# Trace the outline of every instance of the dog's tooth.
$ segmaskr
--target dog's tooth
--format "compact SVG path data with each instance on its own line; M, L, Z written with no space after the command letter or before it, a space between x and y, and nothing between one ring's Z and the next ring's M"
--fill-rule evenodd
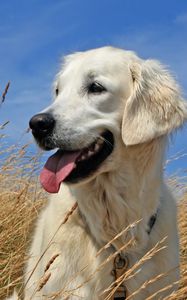
M93 151L89 150L88 155L88 157L90 157L95 153Z
M96 142L94 149L95 153L96 152L100 149L100 147Z
M99 151L99 150L103 144L104 142L103 140L99 138L95 143L96 144L92 144L89 148L84 149L84 150L81 155L78 159L77 161L79 161L77 162L85 160L87 159L94 155L94 153Z

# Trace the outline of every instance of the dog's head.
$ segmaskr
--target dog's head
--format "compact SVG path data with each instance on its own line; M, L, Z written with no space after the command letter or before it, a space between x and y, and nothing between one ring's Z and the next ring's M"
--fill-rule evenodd
M53 103L41 113L34 116L30 121L32 132L38 144L45 150L58 149L57 153L49 159L41 175L41 180L45 188L50 192L57 192L61 182L74 183L91 178L100 172L104 172L111 167L111 158L121 145L130 146L148 142L160 136L167 135L174 129L181 126L187 116L187 110L180 96L178 87L173 79L168 73L158 62L150 60L141 60L133 52L107 47L74 54L66 57L62 69L57 76L54 86L55 95Z

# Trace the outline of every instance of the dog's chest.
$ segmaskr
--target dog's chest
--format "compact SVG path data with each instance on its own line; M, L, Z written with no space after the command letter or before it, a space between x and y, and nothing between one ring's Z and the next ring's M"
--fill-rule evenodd
M123 198L123 193L120 194L116 191L112 193L112 189L109 196L104 190L96 194L92 193L88 193L82 194L82 198L77 197L78 201L78 205L82 219L91 235L97 242L100 248L101 248L112 240L113 240L112 245L116 248L114 249L119 249L132 238L133 234L133 229L129 230L125 230L128 226L139 218L134 214L129 215L129 210ZM114 238L118 235L118 239L114 239Z

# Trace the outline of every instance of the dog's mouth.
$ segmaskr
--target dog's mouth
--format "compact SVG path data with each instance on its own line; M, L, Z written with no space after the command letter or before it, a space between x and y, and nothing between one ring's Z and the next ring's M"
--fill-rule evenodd
M61 182L72 183L76 183L83 179L84 179L93 174L99 167L106 158L112 153L114 146L114 138L112 133L107 130L95 141L89 146L85 148L79 150L73 151L64 151L60 149L48 159L40 175L40 180L42 185L47 192L52 193L57 193L59 190Z

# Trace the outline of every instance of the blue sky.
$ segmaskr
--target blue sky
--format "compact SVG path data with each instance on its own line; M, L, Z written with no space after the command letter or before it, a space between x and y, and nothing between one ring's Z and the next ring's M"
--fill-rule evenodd
M0 124L10 119L10 124L6 127L7 140L8 144L19 142L23 143L31 139L31 135L23 133L28 126L28 121L32 115L36 113L49 104L51 97L51 87L52 81L58 69L61 57L67 53L107 45L112 45L136 51L142 58L155 58L160 60L169 67L175 75L181 86L185 97L187 98L187 0L159 0L155 1L145 0L46 0L6 0L0 0L0 91L2 92L6 84L10 79L11 85L6 101L0 110ZM187 152L187 127L172 140L168 156L170 156L180 151ZM168 173L173 172L179 168L185 168L187 164L187 159L185 155L180 161L176 161L168 166Z

